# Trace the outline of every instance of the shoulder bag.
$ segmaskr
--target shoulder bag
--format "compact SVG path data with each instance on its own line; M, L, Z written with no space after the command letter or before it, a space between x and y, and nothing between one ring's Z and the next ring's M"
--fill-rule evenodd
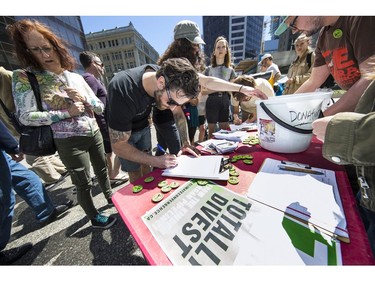
M40 156L44 156L51 155L56 153L56 148L53 137L53 133L50 125L36 126L26 126L20 123L15 113L11 113L10 117L13 124L16 130L20 133L20 137L19 141L20 151L27 155ZM30 84L34 93L39 111L43 111L41 100L39 85L37 80L34 74L30 72L26 71L29 79Z

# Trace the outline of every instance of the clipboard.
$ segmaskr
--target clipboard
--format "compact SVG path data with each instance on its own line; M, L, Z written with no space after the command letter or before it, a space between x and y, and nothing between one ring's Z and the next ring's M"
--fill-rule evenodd
M337 185L334 171L312 167L306 164L287 161L282 161L266 158L254 180L248 190L247 196L252 199L283 212L289 216L334 238L346 243L350 242L345 215ZM314 199L314 195L318 196L318 194L322 194L326 195L326 203L324 207L329 208L326 210L322 209L320 202ZM302 169L299 171L293 171L280 169L279 165L290 167L294 169ZM304 194L312 194L311 199L304 195ZM294 183L300 182L298 186Z
M198 179L219 180L223 180L227 181L229 178L229 170L221 170L224 165L223 156L219 155L208 155L204 156L196 157L186 155L182 155L177 158L178 161L178 165L172 168L166 169L163 171L162 176L177 177L191 179L193 178Z

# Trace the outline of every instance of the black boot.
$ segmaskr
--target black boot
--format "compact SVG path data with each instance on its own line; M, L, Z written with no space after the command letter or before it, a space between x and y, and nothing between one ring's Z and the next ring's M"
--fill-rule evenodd
M13 248L8 250L2 251L0 253L0 265L10 265L17 260L23 256L28 251L32 248L33 244L31 243L26 243L18 247Z

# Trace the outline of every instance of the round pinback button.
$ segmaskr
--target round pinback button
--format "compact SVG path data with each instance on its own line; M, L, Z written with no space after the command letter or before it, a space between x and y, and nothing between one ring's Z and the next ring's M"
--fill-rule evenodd
M165 186L164 185L161 189L161 190L163 193L167 193L173 189L168 185Z
M154 179L155 178L151 176L144 179L145 184L146 183L152 182Z
M234 185L239 183L239 178L235 176L230 176L228 180L229 183Z
M158 187L160 188L169 184L168 183L166 180L164 180L158 183Z
M151 200L155 203L159 202L163 199L164 195L162 193L158 193L154 195L153 195Z
M233 176L238 177L239 176L239 172L235 170L230 170L229 172L230 176Z
M178 186L179 188L179 183L178 183L174 181L170 183L169 186L173 189L177 188Z
M137 193L140 192L143 188L143 186L141 185L134 185L132 189L133 193Z
M197 184L203 186L208 184L208 181L207 180L199 179L201 180L197 180Z

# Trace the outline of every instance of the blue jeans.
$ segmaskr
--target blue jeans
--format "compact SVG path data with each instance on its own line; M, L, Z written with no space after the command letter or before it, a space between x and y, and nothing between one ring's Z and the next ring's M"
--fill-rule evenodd
M139 131L132 132L128 142L130 144L137 148L138 150L151 154L151 130L149 126ZM133 172L139 170L141 166L139 163L133 162L120 157L119 158L121 165L121 169L124 171L129 172Z
M12 220L14 211L15 201L15 197L12 188L33 210L38 221L42 222L49 218L54 210L54 206L38 176L33 172L14 160L2 150L0 152L0 203L0 250L4 248L8 242L10 237Z

